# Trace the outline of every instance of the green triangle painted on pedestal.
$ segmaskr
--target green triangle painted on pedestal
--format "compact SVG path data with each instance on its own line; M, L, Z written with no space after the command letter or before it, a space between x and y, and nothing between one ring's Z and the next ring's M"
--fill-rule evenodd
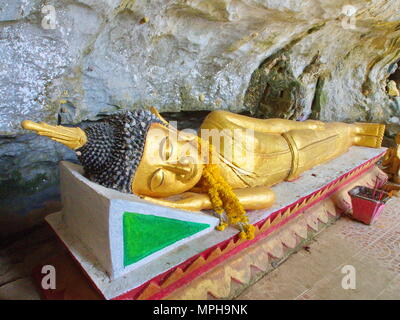
M128 212L123 213L123 228L124 250L124 266L127 266L140 260L151 254L164 248L178 241L188 237L210 227L209 224L186 221L157 216Z

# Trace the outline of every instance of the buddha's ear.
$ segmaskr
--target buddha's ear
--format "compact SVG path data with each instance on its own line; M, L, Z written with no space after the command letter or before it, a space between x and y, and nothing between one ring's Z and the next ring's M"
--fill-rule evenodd
M169 126L169 124L167 120L166 120L160 115L158 111L155 107L151 106L150 108L150 112L159 118L165 125Z

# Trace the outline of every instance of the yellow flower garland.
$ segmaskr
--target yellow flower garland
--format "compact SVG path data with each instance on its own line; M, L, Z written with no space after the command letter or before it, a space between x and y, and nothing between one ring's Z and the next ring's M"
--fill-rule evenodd
M202 190L208 194L214 210L220 216L220 224L217 228L217 230L223 231L228 224L237 225L241 231L239 235L240 239L246 239L250 240L254 238L255 227L248 223L248 218L242 205L236 195L233 191L232 188L221 175L218 166L215 164L211 163L212 159L212 146L208 143L209 151L209 159L204 167L202 177L199 185L202 189ZM228 222L224 221L223 216L224 211L228 219ZM199 137L199 144L208 142L206 142Z

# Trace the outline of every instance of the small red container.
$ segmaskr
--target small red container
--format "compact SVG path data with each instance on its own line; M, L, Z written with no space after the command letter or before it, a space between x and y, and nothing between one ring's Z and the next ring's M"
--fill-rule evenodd
M348 191L351 198L353 212L352 217L356 220L364 223L369 225L373 223L380 215L384 209L385 205L390 198L388 193L381 190L372 189L367 187L362 186L358 186Z

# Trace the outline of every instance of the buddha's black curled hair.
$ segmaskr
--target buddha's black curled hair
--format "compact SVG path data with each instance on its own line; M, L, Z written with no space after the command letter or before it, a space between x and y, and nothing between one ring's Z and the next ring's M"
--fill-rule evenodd
M87 176L93 181L105 187L110 188L126 193L131 193L131 184L137 168L142 157L146 137L149 126L153 123L163 123L157 117L150 112L146 110L139 109L134 111L126 111L109 116L96 123L90 124L84 128L87 138L87 143L82 147L76 150L78 158L82 165Z

